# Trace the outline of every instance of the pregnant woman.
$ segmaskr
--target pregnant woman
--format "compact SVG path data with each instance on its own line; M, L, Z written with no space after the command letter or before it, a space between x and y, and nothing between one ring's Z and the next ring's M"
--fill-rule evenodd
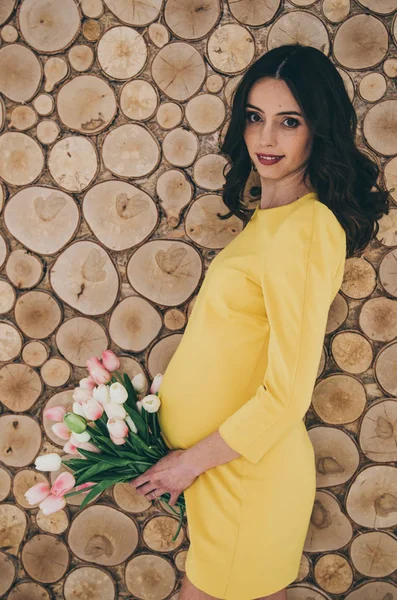
M138 492L151 499L171 491L173 502L184 490L190 541L179 600L225 599L229 600L286 599L286 587L296 579L315 499L316 479L314 451L303 420L309 407L318 372L330 306L342 283L346 258L363 249L378 230L377 219L388 213L387 190L377 185L378 166L355 146L356 116L341 77L327 56L313 47L296 44L277 47L260 57L244 74L235 92L230 123L221 149L231 160L222 196L230 212L244 218L248 212L251 216L243 229L213 260L203 281L181 341L165 371L158 394L162 402L158 419L171 452L139 478ZM245 210L241 198L251 167L260 174L261 200L254 212Z

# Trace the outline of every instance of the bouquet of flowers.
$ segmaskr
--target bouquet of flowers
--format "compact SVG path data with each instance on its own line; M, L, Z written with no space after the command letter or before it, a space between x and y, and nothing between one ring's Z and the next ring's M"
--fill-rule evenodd
M127 482L143 473L169 452L161 434L157 414L161 404L158 393L163 374L156 375L150 388L150 393L141 399L137 396L143 393L146 378L140 373L131 380L127 373L119 373L120 361L110 349L102 352L102 361L95 357L87 360L88 377L82 378L73 393L73 411L67 413L64 405L45 409L44 415L54 422L52 429L57 436L65 440L64 451L77 456L64 461L56 452L36 457L35 468L41 471L57 471L63 462L73 473L67 471L60 474L51 486L47 483L38 483L27 490L25 497L30 505L39 503L39 508L47 515L62 509L66 504L65 498L85 491L89 492L80 505L84 506L99 494L116 483ZM178 536L186 509L184 495L180 494L176 504L178 512L169 504L170 494L166 493L159 496L179 518L179 524L173 542Z

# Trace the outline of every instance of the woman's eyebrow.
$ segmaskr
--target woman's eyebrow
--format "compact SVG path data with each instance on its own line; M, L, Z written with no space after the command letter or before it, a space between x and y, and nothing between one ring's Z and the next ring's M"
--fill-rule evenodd
M281 112L275 114L277 115L283 115L292 114L300 116L302 116L301 113L300 113L296 111L285 111ZM259 112L263 112L260 108L248 103L247 102L246 107L250 107L255 109L259 111Z

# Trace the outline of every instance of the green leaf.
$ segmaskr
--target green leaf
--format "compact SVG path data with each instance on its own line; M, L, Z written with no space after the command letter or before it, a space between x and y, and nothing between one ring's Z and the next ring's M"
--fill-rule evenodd
M138 412L138 410L136 406L136 402L138 401L138 396L130 378L127 373L123 373L124 380L124 384L126 389L128 393L128 397L127 401L130 407L137 412Z
M90 481L92 476L104 471L110 470L114 470L114 465L109 463L105 463L101 464L98 463L93 465L77 478L75 485L79 485L86 482L86 481Z
M109 479L107 479L100 482L92 489L89 492L80 505L80 509L81 508L85 506L94 498L106 489L110 487L115 483L117 483L117 480Z

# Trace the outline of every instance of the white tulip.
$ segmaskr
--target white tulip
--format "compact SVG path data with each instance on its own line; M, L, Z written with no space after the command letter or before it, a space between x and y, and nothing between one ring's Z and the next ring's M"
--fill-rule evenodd
M150 387L150 394L155 394L159 390L163 377L164 376L160 373L158 373L154 378Z
M143 407L147 412L152 413L156 412L160 409L161 402L159 398L156 394L150 394L142 398L141 402Z
M137 427L132 419L128 414L125 418L125 421L129 427L132 432L137 433L138 433Z
M136 403L137 409L139 414L141 414L142 410L142 400L138 400Z
M74 402L73 404L72 411L73 413L83 417L85 417L85 412L84 414L83 406L78 402Z
M110 400L111 403L122 404L126 401L128 397L128 393L125 387L116 381L115 383L111 384L109 388Z
M85 400L87 400L92 397L92 392L86 388L78 387L76 388L75 388L72 394L73 399L76 401L81 402Z
M35 466L37 470L42 471L56 471L61 468L62 461L60 455L53 453L49 453L45 455L38 456L35 461Z
M85 430L85 431L79 434L75 433L72 433L71 438L72 443L77 444L74 442L83 443L88 442L91 438L91 436L88 431Z
M93 389L92 394L93 398L103 405L108 402L110 401L109 390L109 386L105 384L100 384Z
M127 413L123 405L122 404L112 403L108 403L104 405L104 409L108 418L119 418L123 419L126 417Z
M146 388L146 380L145 376L141 373L136 374L131 381L131 382L135 390L138 394L140 394L144 392Z

